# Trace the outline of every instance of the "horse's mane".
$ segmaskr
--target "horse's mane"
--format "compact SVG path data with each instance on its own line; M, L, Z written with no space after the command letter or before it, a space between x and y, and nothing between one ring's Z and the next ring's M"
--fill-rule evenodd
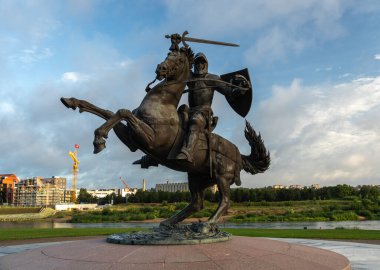
M180 50L180 52L186 53L185 54L188 60L189 64L189 69L192 69L194 62L194 54L191 48L189 47L181 47Z

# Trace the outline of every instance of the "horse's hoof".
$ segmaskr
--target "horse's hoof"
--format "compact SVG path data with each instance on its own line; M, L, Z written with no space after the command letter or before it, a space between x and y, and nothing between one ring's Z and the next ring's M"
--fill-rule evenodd
M159 228L165 230L169 230L173 228L174 226L174 225L168 222L162 221L161 223L160 221Z
M106 141L102 138L98 139L95 139L94 144L93 142L94 148L94 149L93 153L96 154L100 152L105 148L106 148L105 142Z
M70 108L74 110L76 109L76 107L73 101L73 98L65 98L61 97L61 99L60 99L63 104L68 108Z
M192 223L191 225L191 229L195 232L203 234L208 234L216 231L217 229L217 227L215 223L211 222L201 222L197 223Z

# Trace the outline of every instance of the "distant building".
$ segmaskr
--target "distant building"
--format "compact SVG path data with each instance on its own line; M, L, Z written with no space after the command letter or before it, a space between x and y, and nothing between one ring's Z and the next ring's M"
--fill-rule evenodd
M122 188L124 189L120 189L116 190L118 191L117 195L121 195L123 197L129 197L129 196L137 193L138 189L136 188Z
M301 189L304 187L300 185L291 185L290 184L289 189Z
M70 202L70 193L66 189L66 178L58 177L53 177L51 178L46 178L36 177L28 179L21 180L16 186L14 194L14 200L13 204L17 206L53 206L60 203Z
M16 175L14 174L0 174L0 204L12 204L13 202L15 186L19 181Z
M116 189L97 189L93 190L87 190L88 193L95 197L100 198L105 198L107 196L112 194L113 193L118 194L118 190Z
M287 187L283 185L273 185L272 188L275 189L284 189Z
M184 192L189 191L188 183L187 182L179 183L169 183L169 181L166 182L168 183L160 184L156 184L155 189L157 191L175 192L178 191Z
M64 204L56 204L54 208L55 210L60 211L69 211L74 209L83 211L84 210L93 210L99 207L98 206L97 204L78 204L70 203L66 203Z
M318 184L312 184L310 187L313 189L320 189L320 185Z

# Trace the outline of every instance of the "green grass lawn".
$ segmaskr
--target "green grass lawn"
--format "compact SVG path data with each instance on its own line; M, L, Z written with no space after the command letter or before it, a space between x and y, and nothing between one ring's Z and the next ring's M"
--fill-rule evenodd
M375 230L359 230L355 229L327 230L318 230L310 229L306 230L294 229L222 229L236 236L261 237L286 238L297 238L320 239L330 239L353 240L380 240L380 232ZM71 228L49 229L10 229L0 229L0 241L9 240L35 239L40 238L65 237L94 236L109 235L115 233L121 233L141 230L142 229L110 228Z
M133 231L140 230L142 229L117 228L68 228L46 229L38 229L32 228L28 229L12 228L6 228L4 229L0 229L0 241L9 240L35 239L40 238L65 237L93 236L108 235L116 233L130 232Z
M303 229L222 229L234 235L242 236L257 237L289 238L296 238L319 239L326 239L367 240L380 240L380 231L374 230L343 229L326 229L328 230L310 229L305 230Z

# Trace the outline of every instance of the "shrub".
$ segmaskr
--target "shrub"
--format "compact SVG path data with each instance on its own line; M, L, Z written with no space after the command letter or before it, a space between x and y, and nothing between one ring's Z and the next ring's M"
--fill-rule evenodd
M169 203L165 200L163 200L161 204L163 206L167 206L168 204Z
M140 210L142 213L146 213L153 212L154 211L153 207L149 206L145 207L141 207Z
M189 203L183 202L178 202L180 203L176 203L175 206L175 210L181 210L185 208L188 204Z
M371 212L368 210L360 210L362 211L358 211L357 214L360 216L362 216L369 220L371 220L375 218L375 217L372 212Z
M106 207L102 209L102 215L108 215L112 214L112 212L110 208L108 207Z

